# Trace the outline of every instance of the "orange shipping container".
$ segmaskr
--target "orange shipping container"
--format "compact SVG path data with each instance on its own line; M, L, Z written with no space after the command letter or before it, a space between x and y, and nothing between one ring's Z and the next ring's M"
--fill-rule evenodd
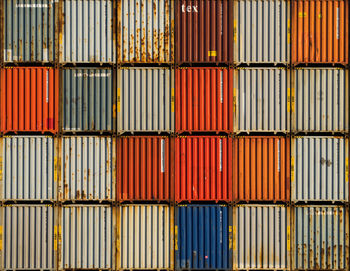
M290 138L282 137L268 137L248 136L234 139L233 147L234 151L233 159L234 165L233 176L233 198L237 201L288 201L290 197Z
M57 133L58 129L59 88L58 69L42 67L21 67L19 68L5 68L1 69L1 82L0 86L1 100L1 131L5 133L12 132L46 132Z
M128 136L117 139L117 170L118 200L123 201L167 201L174 197L170 195L174 190L170 187L171 179L171 163L170 154L173 153L173 148L169 137L155 136Z
M295 65L301 63L332 63L347 64L349 60L348 38L349 22L348 0L292 0L292 63Z

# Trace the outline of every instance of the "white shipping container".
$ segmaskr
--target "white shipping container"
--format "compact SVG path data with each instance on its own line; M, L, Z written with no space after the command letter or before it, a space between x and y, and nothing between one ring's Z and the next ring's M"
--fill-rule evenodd
M253 269L288 270L290 265L291 253L290 216L290 210L286 207L278 205L240 205L233 209L233 247L234 269L248 270Z
M1 247L0 251L2 266L0 264L0 270L56 270L58 237L57 214L52 206L44 205L14 205L10 206L4 206L0 208L0 241Z
M59 193L61 200L106 200L111 201L115 199L116 193L116 140L111 137L93 136L66 136L62 138L62 172L61 170L63 184L61 183Z
M290 36L291 32L290 17L290 0L234 0L234 61L237 63L275 63L273 64L281 63L288 64L290 60L290 46L291 40Z
M129 132L170 132L174 131L175 120L174 111L174 88L175 84L174 71L168 68L129 68L125 69L118 69L117 74L117 117L118 133Z
M117 0L117 58L117 63L171 63L174 59L174 0Z
M349 211L347 207L333 205L331 206L309 205L293 207L293 215L294 219L293 224L294 235L293 246L293 259L292 270L348 270L349 264Z
M107 205L63 205L61 223L62 231L61 266L58 268L71 269L115 269L115 238L116 216L113 208Z
M307 202L310 201L338 201L347 202L349 199L349 140L345 138L336 137L308 136L303 137L292 137L291 144L291 180L292 202L303 201Z
M238 133L243 132L290 132L290 73L287 69L273 68L239 68L234 71L234 131Z
M304 68L302 69L295 69L292 73L292 132L349 132L349 73L347 69L327 68Z
M118 220L120 224L119 231L119 240L117 243L121 246L117 249L119 252L118 259L119 269L170 269L174 268L173 240L174 217L173 208L166 205L124 205L119 208Z
M66 0L61 2L62 6L61 23L62 21L61 31L59 39L60 48L59 57L61 63L115 63L115 33L113 25L114 9L113 5L114 0Z
M40 136L7 136L0 139L0 166L2 170L0 174L0 199L11 200L55 200L57 197L57 182L59 173L57 170L58 153L59 153L57 140L52 137Z

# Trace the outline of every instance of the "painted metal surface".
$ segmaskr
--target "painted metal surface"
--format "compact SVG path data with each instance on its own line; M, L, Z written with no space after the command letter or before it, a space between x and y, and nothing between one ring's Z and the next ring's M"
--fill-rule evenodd
M126 270L139 269L168 269L173 268L174 264L173 259L173 237L174 217L173 208L166 205L124 205L119 207L120 235L119 248L116 248L120 251L119 270L128 269Z
M180 205L175 210L175 267L177 270L182 269L204 269L208 270L213 269L232 269L232 208L224 205Z
M234 138L233 142L233 197L235 201L289 201L290 197L290 139L287 137L272 137L250 136L245 137Z
M290 270L291 248L291 244L290 221L291 217L289 208L278 205L240 205L233 209L233 241L234 269L248 270L255 269Z
M175 62L178 64L189 62L216 63L233 63L233 5L233 1L227 0L204 0L198 1L180 0L176 2L175 9Z
M194 132L199 131L208 131L225 132L229 133L233 131L233 116L232 112L233 90L233 70L222 68L186 68L184 69L176 69L175 74L175 95L176 121L175 130L178 134L184 131Z
M0 190L0 198L7 200L55 200L57 197L57 187L58 173L57 168L58 146L58 141L51 137L35 136L12 136L8 137L0 138L0 160L1 164L0 179L3 186Z
M293 211L294 221L294 236L293 245L294 249L293 256L293 270L346 270L349 266L349 213L348 209L341 206L311 206L296 206Z
M175 120L174 105L174 71L167 68L126 68L117 70L117 105L118 127L118 133L131 132L173 132Z
M290 131L290 86L291 82L290 77L290 73L287 69L273 68L239 68L234 71L234 105L233 109L234 113L234 131L238 133L243 132L282 132L286 133Z
M237 63L280 63L289 64L290 60L290 44L291 40L290 33L291 29L290 20L290 0L259 0L255 1L249 0L239 0L234 2L234 61Z
M306 69L299 69L292 71L292 82L294 82L292 88L292 131L327 132L345 132L349 131L349 74L348 70L342 69L319 69L304 68Z
M344 138L334 137L307 136L305 137L292 137L292 154L291 158L292 164L291 184L292 192L292 201L340 201L347 202L349 199L349 140Z
M171 165L171 153L173 153L173 148L169 137L153 136L130 136L117 138L117 166L118 172L117 176L118 194L119 201L132 201L145 200L150 201L169 200L174 197L171 194L172 190L170 186L171 180L173 175Z
M175 198L176 202L189 201L224 201L228 202L232 200L232 183L233 171L232 167L233 151L233 140L231 137L211 136L186 136L175 138Z
M5 68L1 69L0 78L0 87L1 107L0 111L1 131L5 133L12 132L46 132L57 133L58 129L59 84L59 79L58 69L47 68L43 67L21 67L17 68Z
M114 7L113 0L66 0L62 2L61 32L59 39L60 46L59 57L61 63L115 63L116 58L115 47L115 35L113 25Z
M118 63L170 63L174 61L174 4L175 0L117 0L117 59Z
M338 63L346 65L349 61L349 1L345 0L335 0L331 1L315 0L292 0L292 64L307 63Z
M62 246L60 251L62 260L60 268L69 269L106 269L113 270L115 267L115 237L116 217L115 210L111 207L107 205L63 205L61 224L62 226Z
M64 131L107 131L112 132L116 127L116 109L114 88L113 75L113 70L111 69L83 68L75 68L71 69L61 69L61 77L63 97L63 106L62 110L63 118L63 122L62 126Z
M57 228L56 223L57 215L52 206L42 205L13 205L11 206L4 206L0 208L1 214L1 243L3 270L56 270L57 254Z
M62 137L62 152L61 157L62 171L61 171L63 183L59 191L59 198L62 200L103 200L114 201L116 194L116 140L111 137L94 136Z
M4 48L4 62L52 62L56 60L55 51L56 51L55 36L57 29L56 23L57 1L49 0L34 0L30 1L22 0L4 0L4 26L3 36Z

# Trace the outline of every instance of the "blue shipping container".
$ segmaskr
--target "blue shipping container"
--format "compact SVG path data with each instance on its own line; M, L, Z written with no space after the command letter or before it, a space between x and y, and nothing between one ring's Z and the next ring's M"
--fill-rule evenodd
M175 247L176 269L232 269L232 208L227 206L219 205L181 205L175 209Z

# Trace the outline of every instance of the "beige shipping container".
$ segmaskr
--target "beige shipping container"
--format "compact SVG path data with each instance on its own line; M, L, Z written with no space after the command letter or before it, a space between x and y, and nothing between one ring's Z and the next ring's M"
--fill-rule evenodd
M168 63L173 62L174 58L174 0L117 0L117 63Z
M234 59L235 63L271 63L276 64L278 63L289 64L290 60L291 37L290 10L290 0L234 0Z
M292 96L291 100L292 116L292 132L342 132L344 133L349 131L349 73L347 69L329 68L300 68L292 71Z
M118 270L147 269L153 269L157 270L164 269L174 269L174 208L167 205L162 205L148 204L146 205L125 205L118 207L118 218L117 222L118 226L117 256Z

